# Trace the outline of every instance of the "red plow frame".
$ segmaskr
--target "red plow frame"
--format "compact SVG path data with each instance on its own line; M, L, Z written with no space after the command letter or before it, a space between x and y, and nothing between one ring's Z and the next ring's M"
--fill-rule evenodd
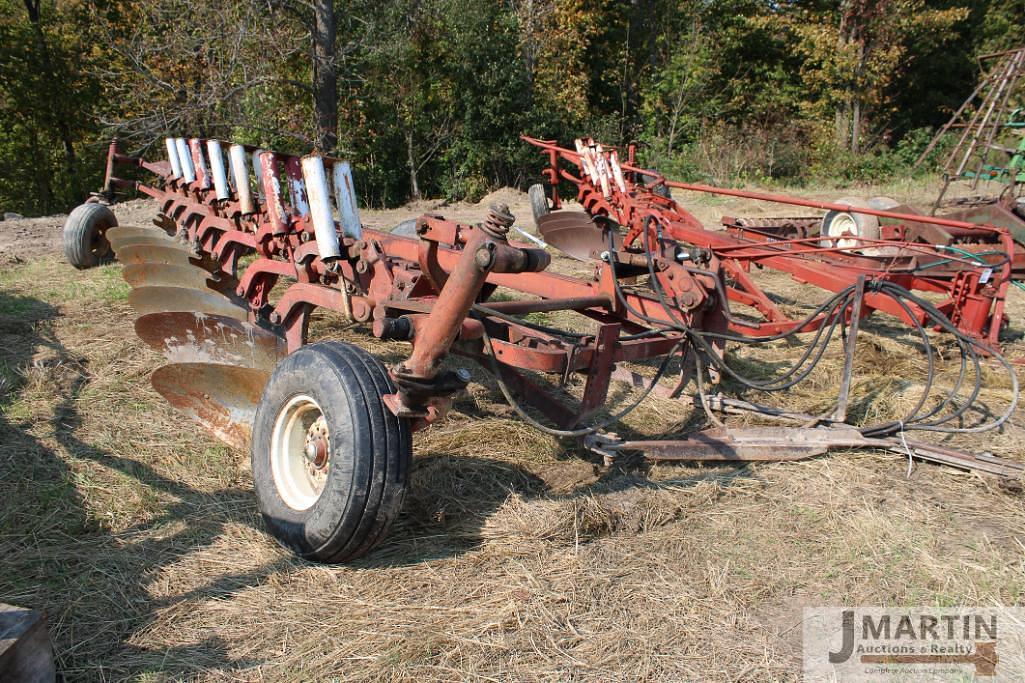
M560 147L555 142L523 137L547 156L548 166L543 173L551 189L552 207L561 208L560 187L570 185L577 201L590 216L608 216L627 229L624 245L640 245L646 229L652 242L661 234L682 243L710 250L719 259L728 278L725 288L730 302L754 308L762 320L730 320L731 331L754 337L796 330L798 321L789 318L750 276L752 265L789 273L794 279L835 293L863 278L892 282L910 290L943 295L944 299L936 305L963 333L996 347L1005 322L1004 303L1011 280L1025 278L1025 252L1006 227L980 224L948 217L938 217L671 181L655 172L636 167L632 145L623 164L619 162L617 151L589 140L578 140L576 151ZM658 186L887 219L879 239L850 235L828 237L807 234L817 219L793 219L752 221L724 218L725 231L710 230L671 198L652 190ZM868 292L864 297L863 315L878 309L911 324L926 324L928 315L913 302L905 308L889 298ZM822 323L821 319L803 325L798 331L810 331Z
M725 462L806 458L834 448L874 447L1016 480L1025 472L1021 464L906 439L907 429L955 432L974 401L982 375L978 355L990 353L1009 371L1015 394L1004 414L966 429L999 428L1015 410L1018 384L1012 367L982 340L977 312L966 331L905 288L961 278L972 286L950 309L965 314L988 301L987 316L995 316L1013 271L1011 262L987 261L988 279L980 267L904 239L883 282L863 255L739 228L727 233L709 232L674 202L644 189L638 169L601 154L609 174L581 178L558 168L560 158L578 164L586 156L533 140L550 154L554 205L560 181L571 181L589 214L587 229L600 237L592 276L579 278L547 271L551 259L546 250L508 240L515 219L505 205L493 205L475 226L423 214L409 236L362 226L349 163L317 154L294 157L235 143L225 148L219 140L167 138L167 162L150 162L110 147L104 190L93 198L90 222L70 216L64 243L82 242L67 254L73 265L86 247L111 246L124 267L139 336L171 361L153 373L153 386L170 402L227 443L251 450L257 495L271 531L283 544L312 559L341 562L365 554L379 541L398 512L410 467L411 433L442 419L472 375L446 361L456 355L480 362L521 417L552 435L574 438L609 462L630 451L655 459ZM858 321L875 308L950 331L962 352L962 375L974 367L977 389L960 401L961 380L931 411L924 407L932 386L931 375L917 410L899 423L856 427L845 423ZM787 389L811 371L837 328L846 331L844 375L835 411L818 416L782 411L708 392L723 371L740 380L723 359L726 341L766 340L809 331L815 336L803 358L783 379L750 386L765 391ZM719 425L712 411L753 411L800 426L708 430L661 439L622 439L606 431L652 392L676 398L693 379L696 403ZM799 322L785 317L746 275L752 263L778 267L838 293L814 314ZM411 342L410 354L387 368L360 348L339 342L308 343L310 315L320 307L367 326L379 339ZM160 204L157 228L120 227L100 204L113 202L119 189L137 189ZM635 402L595 423L614 380L643 390ZM590 328L554 329L519 316L558 310L577 314ZM565 393L530 374L545 374L564 386L572 375L583 379L581 397L568 406ZM929 279L896 267L923 256L947 260L932 264ZM729 301L764 309L766 321L752 321L729 313ZM139 167L156 177L156 182L126 181L114 173L119 166ZM632 372L625 364L648 359L660 363L653 377ZM556 427L544 426L517 403L530 403ZM1007 245L1006 230L970 227ZM528 298L494 297L499 286ZM965 228L965 223L938 220L949 228ZM674 363L675 383L662 385Z

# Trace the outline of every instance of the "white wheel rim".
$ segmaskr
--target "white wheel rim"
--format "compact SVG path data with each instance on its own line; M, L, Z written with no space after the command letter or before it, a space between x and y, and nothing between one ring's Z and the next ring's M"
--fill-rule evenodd
M854 217L848 213L837 213L830 222L827 228L827 237L839 237L846 234L860 236L860 227ZM859 246L861 240L853 239L839 239L835 240L831 240L835 246L846 249L853 248Z
M273 480L279 496L286 505L295 510L306 510L316 503L324 489L330 466L330 441L322 410L317 402L308 395L300 394L289 399L277 414L272 433L270 459Z

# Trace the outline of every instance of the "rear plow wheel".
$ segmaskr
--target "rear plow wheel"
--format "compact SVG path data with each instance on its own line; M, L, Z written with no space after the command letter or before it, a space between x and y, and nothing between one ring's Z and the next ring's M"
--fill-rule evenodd
M395 417L384 404L382 396L395 390L383 367L363 349L339 342L326 342L303 347L280 362L266 385L254 422L252 449L253 478L259 506L271 533L282 544L305 558L323 562L344 562L358 558L371 550L383 537L400 511L411 462L411 438L408 423Z
M874 245L864 240L878 240L880 236L880 223L877 217L865 214L832 210L826 213L821 224L820 233L823 238L820 242L821 247L835 247L847 250L856 250L875 249ZM870 202L859 198L845 198L837 200L835 204L844 204L854 208L872 208Z
M110 259L112 253L111 246L106 237L107 230L118 225L118 221L111 210L107 206L96 203L86 203L75 208L69 215L63 227L63 249L68 262L77 269L85 269L94 267Z
M532 212L536 225L540 218L550 213L550 208L543 184L532 184L528 189L528 197L530 201Z

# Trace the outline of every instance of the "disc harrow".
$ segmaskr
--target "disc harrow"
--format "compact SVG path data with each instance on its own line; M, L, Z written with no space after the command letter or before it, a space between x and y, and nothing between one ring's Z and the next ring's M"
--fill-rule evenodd
M94 211L95 225L78 220L67 240L81 239L122 261L138 336L169 361L152 375L153 386L169 403L234 448L250 450L258 504L276 540L301 555L318 561L343 562L365 554L381 541L400 509L411 466L412 433L442 420L472 375L454 359L471 359L492 373L500 390L523 419L553 435L574 439L609 462L633 452L652 459L740 461L810 457L834 448L880 448L1011 479L1022 477L1021 464L915 442L910 451L905 431L975 431L1002 426L1016 406L1017 378L997 350L953 324L941 310L899 285L901 280L871 279L864 269L805 319L751 323L730 312L745 273L737 254L677 233L678 227L710 234L669 199L649 191L638 174L605 155L593 159L606 170L596 178L601 197L581 191L588 213L560 212L557 194L550 216L566 240L557 246L595 264L592 277L572 277L550 271L546 249L509 239L515 220L506 205L495 204L472 226L427 213L395 233L363 227L349 162L321 155L295 156L215 140L167 138L167 161L152 162L120 153L116 140L109 148L106 183L93 204L112 203L118 190L135 189L159 202L159 216L153 227L113 227L106 212ZM919 324L931 374L918 406L897 424L848 425L846 411L858 321L871 310L894 311ZM650 394L678 396L689 386L713 423L717 412L749 410L796 425L742 429L719 428L661 439L622 439L608 430ZM836 410L820 416L787 413L719 393L720 377L746 382L760 392L785 390L808 376L837 330L845 334L846 363ZM771 380L751 381L729 365L724 353L726 343L767 343L804 332L813 335L802 359ZM309 317L317 308L335 311L380 339L410 342L409 356L388 367L352 343L309 340ZM979 358L988 353L1008 371L1016 397L996 418L980 412L966 423L983 377ZM932 383L933 352L923 325L937 325L952 335L961 351L962 377L944 396ZM821 251L817 237L774 248L769 240L745 240L751 263L782 249ZM562 329L532 322L530 313L572 311L582 324ZM637 390L628 405L605 409L612 381ZM153 180L129 181L115 175L117 167L142 168ZM658 365L653 376L626 367L645 360ZM562 389L576 378L583 387L574 401ZM611 184L632 203L624 216ZM498 286L517 292L523 298L494 297ZM993 260L993 274L1011 265ZM81 248L65 251L73 263Z

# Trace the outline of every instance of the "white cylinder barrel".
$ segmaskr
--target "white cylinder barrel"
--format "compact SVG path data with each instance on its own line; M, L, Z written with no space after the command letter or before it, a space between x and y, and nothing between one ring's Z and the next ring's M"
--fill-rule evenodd
M204 156L201 139L190 139L189 143L192 154L196 178L201 189L208 189L211 185L210 176Z
M173 138L165 138L165 143L169 162L171 167L172 177L176 179L182 177L182 168L178 156L176 144Z
M246 149L241 145L235 144L229 148L229 155L232 173L240 207L242 214L248 214L256 213L249 180Z
M301 163L300 159L289 156L285 162L285 175L287 180L293 213L301 217L306 217L309 213L309 207Z
M345 161L335 164L333 172L335 196L344 235L356 239L362 239L362 231L350 163Z
M252 154L252 159L257 188L258 197L260 201L265 201L265 195L263 187L263 180L261 158L262 155L265 150L261 149L257 149Z
M281 190L277 158L273 152L262 151L260 155L261 175L261 183L264 192L266 213L272 226L275 235L287 232L289 225L288 217L285 213L281 198Z
M223 153L220 142L217 140L212 139L207 141L207 151L210 162L210 168L213 179L216 200L226 200L230 197L227 178L225 170Z
M627 191L625 180L621 167L618 160L618 156L616 151L612 150L609 155L609 161L616 184L621 193L625 194Z
M191 155L188 145L184 138L176 138L175 141L182 172L182 176L187 183L193 183L196 178Z
M338 236L333 218L330 200L331 191L328 182L322 157L318 155L309 155L301 159L302 175L305 182L305 189L308 202L308 208L315 232L318 252L322 260L327 261L336 259L340 256Z

